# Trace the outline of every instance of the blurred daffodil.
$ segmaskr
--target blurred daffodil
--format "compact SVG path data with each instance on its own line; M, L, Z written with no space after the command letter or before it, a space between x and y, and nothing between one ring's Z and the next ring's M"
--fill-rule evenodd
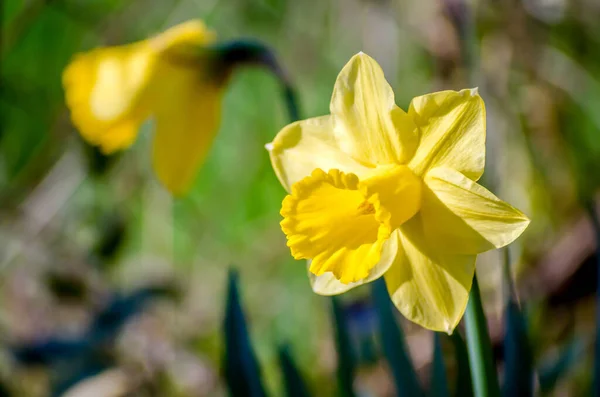
M530 221L525 215L476 183L484 171L486 122L484 102L476 90L444 91L413 98L407 113L395 105L393 92L376 61L360 52L343 68L335 84L330 106L331 115L296 122L285 127L267 147L277 176L290 194L283 200L281 225L295 259L309 259L309 273L314 291L324 295L338 294L383 276L394 304L409 319L429 329L450 332L455 328L464 313L475 270L476 254L509 244L523 232Z
M193 20L176 26L150 39L123 46L101 48L77 55L64 71L63 78L67 104L71 111L72 119L84 139L107 154L129 147L135 141L141 123L153 117L156 128L153 145L153 163L158 179L175 195L184 194L189 187L206 155L217 132L220 121L220 105L223 88L223 78L209 61L213 53L204 50L215 40L215 36L201 21Z

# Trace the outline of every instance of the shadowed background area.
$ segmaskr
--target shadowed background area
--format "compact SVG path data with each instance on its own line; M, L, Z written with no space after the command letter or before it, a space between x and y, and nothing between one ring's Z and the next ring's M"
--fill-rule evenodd
M61 72L75 53L99 46L123 44L143 39L190 18L201 18L223 40L254 38L269 44L297 90L302 119L327 114L334 78L351 56L362 50L379 62L396 94L396 103L405 110L413 97L438 90L478 87L487 107L487 164L482 183L533 219L523 237L506 251L489 252L478 257L478 274L500 374L503 366L504 307L507 295L502 271L507 261L527 323L537 372L535 390L561 396L584 395L590 382L598 273L594 227L586 214L595 207L600 175L600 3L592 0L504 0L500 1L426 0L415 2L388 0L172 0L2 0L1 7L0 70L0 396L57 396L68 390L69 396L226 396L222 365L225 337L223 329L228 271L236 268L254 350L261 367L263 384L274 396L284 395L280 366L298 368L315 396L335 396L337 359L330 300L312 293L304 263L292 260L279 225L279 209L285 193L274 174L264 147L289 120L279 82L263 68L251 67L236 70L223 98L221 131L188 196L174 200L154 178L150 157L153 122L145 123L132 149L107 157L85 143L71 124L61 85ZM395 396L394 382L371 335L376 327L369 288L361 287L338 300L359 360L354 389L372 396ZM432 334L399 318L417 374L423 383L430 377L434 347ZM449 373L456 372L450 339L442 339Z

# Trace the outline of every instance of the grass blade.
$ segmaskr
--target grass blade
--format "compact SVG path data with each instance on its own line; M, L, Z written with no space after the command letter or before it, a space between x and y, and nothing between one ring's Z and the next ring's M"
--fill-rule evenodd
M372 294L379 319L379 323L381 342L384 354L390 366L394 380L398 397L407 397L422 396L423 392L421 388L415 371L410 360L405 342L404 335L395 318L391 301L383 278L373 282Z
M569 375L576 365L582 361L586 355L586 343L584 339L576 336L567 346L563 347L557 359L551 362L543 363L538 369L538 376L540 387L541 395L547 395L551 393L560 380Z
M510 271L509 251L505 247L504 275L508 298L505 315L504 360L504 383L502 391L503 396L507 397L516 396L533 396L534 389L533 356L528 338L526 321L518 305Z
M505 370L505 375L502 395L506 397L515 396L533 396L533 361L532 354L527 336L525 320L516 302L511 298L507 304L506 313L506 326L504 344Z
M336 347L338 354L338 369L337 373L338 387L338 394L343 397L354 397L355 395L353 388L353 381L356 368L355 355L351 345L349 334L342 307L337 297L332 297L332 304L335 328L335 337Z
M441 342L441 334L436 332L434 335L434 352L430 385L430 395L433 397L450 397L447 378L446 371Z
M500 393L495 366L492 353L491 343L487 327L487 323L483 309L480 292L476 275L473 279L473 283L464 317L466 326L467 344L469 359L475 394L478 397L499 397Z
M250 338L248 332L244 313L240 301L238 286L238 276L235 271L231 271L229 277L226 310L224 322L225 343L224 374L229 391L231 397L266 397L266 392L262 383L259 365L251 345Z
M288 346L282 346L279 350L279 360L283 375L285 391L287 397L308 397L312 394L310 394L306 385L303 380L301 375L292 357L290 350Z
M454 346L457 370L457 376L454 397L468 397L473 396L473 384L471 376L468 353L466 344L463 338L457 330L450 336Z

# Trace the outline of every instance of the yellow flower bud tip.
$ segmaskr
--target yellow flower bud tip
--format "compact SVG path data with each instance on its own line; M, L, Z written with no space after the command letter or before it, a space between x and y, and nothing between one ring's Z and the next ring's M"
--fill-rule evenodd
M394 103L394 94L377 62L361 51L352 58L340 73L334 87L330 107L331 114L293 123L282 129L267 149L277 176L290 193L283 201L281 226L293 256L298 259L308 259L311 283L315 292L324 295L338 294L384 275L393 303L407 318L429 329L451 333L459 322L465 310L474 273L476 254L512 243L525 229L530 222L524 214L495 196L477 183L484 170L486 116L484 103L476 88L459 91L443 91L414 98L406 112Z

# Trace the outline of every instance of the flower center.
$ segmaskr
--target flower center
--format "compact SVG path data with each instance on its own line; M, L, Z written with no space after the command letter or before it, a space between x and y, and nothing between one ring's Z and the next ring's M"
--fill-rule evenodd
M326 173L320 169L314 170L312 174L292 186L292 194L287 196L283 202L281 213L284 218L281 224L293 256L297 259L312 259L310 271L316 275L331 272L343 283L355 282L365 278L380 259L383 245L393 231L417 213L420 208L421 196L421 181L407 166L394 166L382 170L370 178L360 181L356 175L333 169Z
M385 168L373 176L358 183L358 188L365 198L365 202L373 205L375 218L381 223L387 224L393 231L411 218L419 211L421 204L421 188L422 182L407 166L399 165Z
M357 211L359 215L366 215L375 214L375 210L374 205L365 200L358 206Z

